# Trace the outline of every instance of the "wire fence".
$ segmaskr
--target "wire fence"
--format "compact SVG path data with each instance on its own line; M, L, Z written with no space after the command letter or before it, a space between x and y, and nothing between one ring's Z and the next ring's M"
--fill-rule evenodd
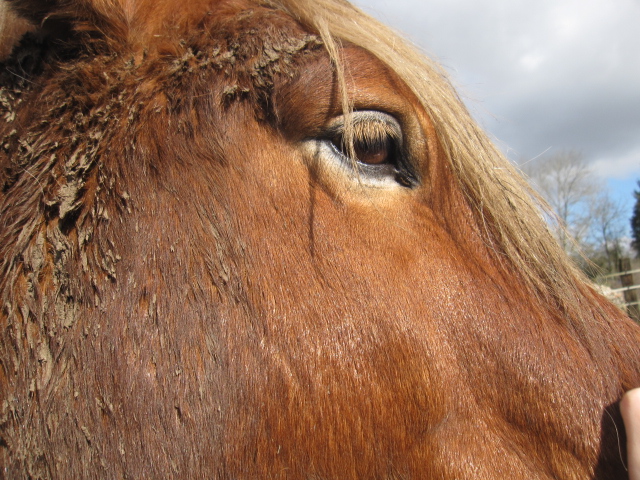
M608 287L603 293L627 312L632 319L640 322L640 268L633 268L637 267L638 261L626 258L620 259L619 272L602 276L597 279L598 284Z

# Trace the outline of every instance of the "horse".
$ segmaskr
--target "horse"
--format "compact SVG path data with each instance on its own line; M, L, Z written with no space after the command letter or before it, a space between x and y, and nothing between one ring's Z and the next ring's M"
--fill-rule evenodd
M443 70L394 32L343 0L4 0L0 53L0 469L6 478L425 479L616 479L626 477L625 434L618 406L623 391L640 385L640 327L595 291L558 246L545 223L542 202L468 114Z

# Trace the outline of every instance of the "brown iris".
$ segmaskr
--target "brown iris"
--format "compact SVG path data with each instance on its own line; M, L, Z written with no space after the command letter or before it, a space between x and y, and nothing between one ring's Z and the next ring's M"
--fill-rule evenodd
M390 143L388 139L384 142L377 142L373 145L367 144L363 144L359 142L354 142L354 152L358 161L365 164L376 165L391 163L392 151Z

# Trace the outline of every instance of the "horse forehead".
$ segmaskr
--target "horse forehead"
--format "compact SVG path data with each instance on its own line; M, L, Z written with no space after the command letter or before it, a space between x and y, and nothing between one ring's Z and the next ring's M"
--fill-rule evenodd
M159 38L165 38L180 35L206 25L223 23L243 11L248 12L260 7L250 0L192 0L185 2L178 0L87 0L82 4L92 15L89 23L83 22L82 28L97 29L134 47L146 48Z
M287 14L274 8L252 4L243 0L231 0L216 3L211 10L191 12L191 21L181 23L174 18L171 23L163 24L162 32L142 38L143 44L115 42L114 49L122 49L126 54L133 49L134 61L141 66L135 72L148 79L173 77L172 84L184 89L193 88L192 80L198 83L203 77L220 84L225 101L234 100L243 96L251 90L262 90L262 94L269 94L273 89L275 83L297 75L304 56L321 50L322 42L318 36L310 33ZM233 80L220 82L221 77Z
M196 0L188 2L173 0L116 0L114 8L104 8L108 2L93 0L88 2L91 8L101 15L95 24L82 25L82 28L94 29L104 33L115 44L146 55L158 50L163 54L171 54L176 46L171 43L188 44L200 44L213 41L241 39L242 43L250 45L266 37L285 34L295 35L300 33L300 27L288 14L263 2L253 2L249 0Z

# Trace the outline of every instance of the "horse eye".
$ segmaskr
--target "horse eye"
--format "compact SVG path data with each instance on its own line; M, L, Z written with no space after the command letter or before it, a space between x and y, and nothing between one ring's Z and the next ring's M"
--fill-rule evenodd
M381 112L363 111L353 112L352 123L352 142L353 150L349 149L344 116L339 118L330 128L330 135L333 146L344 156L363 164L372 165L393 164L394 157L400 147L402 136L401 129L398 123L390 116Z
M332 122L327 131L327 141L331 146L333 153L341 162L344 166L356 171L360 179L378 184L390 182L411 188L417 184L417 179L410 167L410 162L406 161L403 154L403 138L401 126L393 117L385 113L376 111L357 111L352 113L351 122L351 142L352 148L348 145L346 121L344 116L339 117Z

